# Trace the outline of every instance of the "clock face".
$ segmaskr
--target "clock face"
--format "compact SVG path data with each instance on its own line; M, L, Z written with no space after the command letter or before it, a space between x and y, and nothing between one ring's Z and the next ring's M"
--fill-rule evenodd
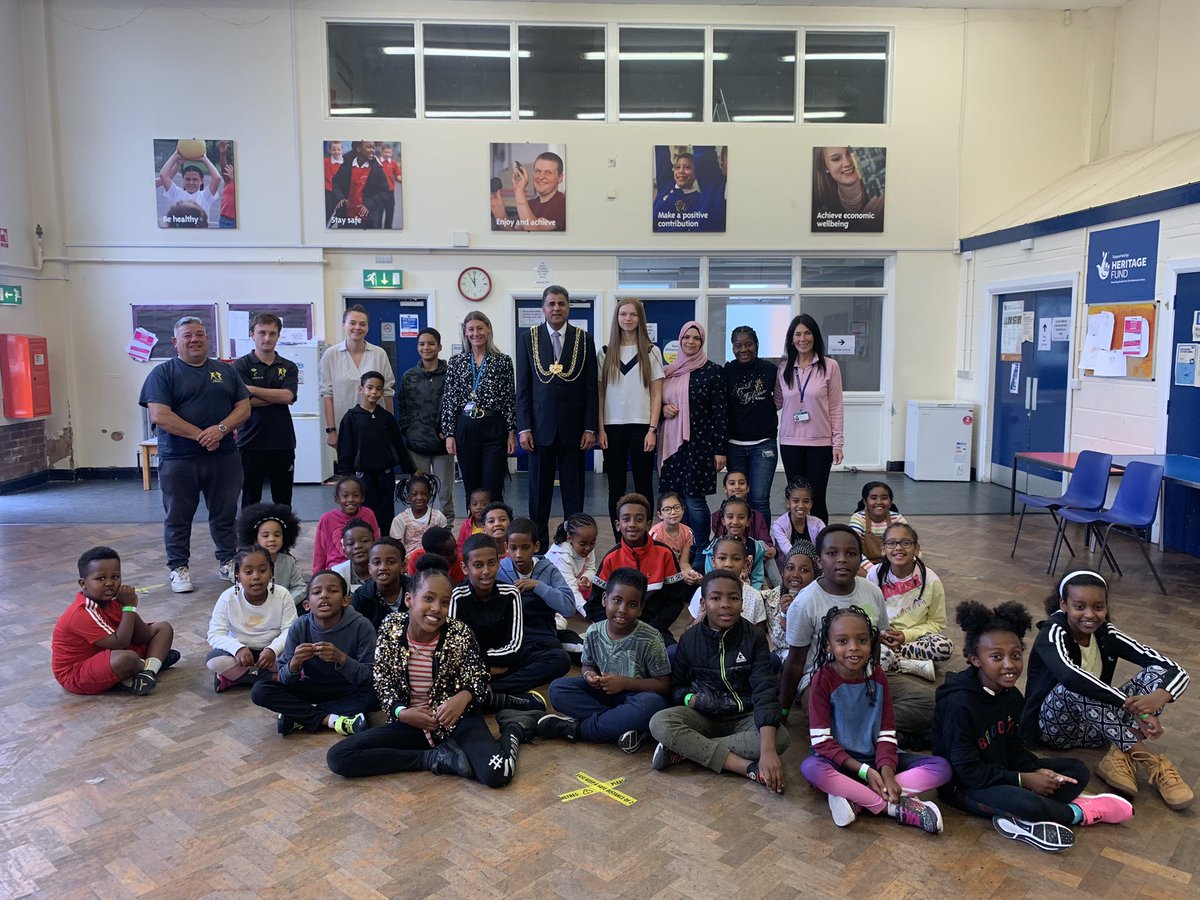
M489 295L492 288L491 276L482 268L473 266L465 269L460 273L458 280L458 289L464 298L474 301L481 301Z

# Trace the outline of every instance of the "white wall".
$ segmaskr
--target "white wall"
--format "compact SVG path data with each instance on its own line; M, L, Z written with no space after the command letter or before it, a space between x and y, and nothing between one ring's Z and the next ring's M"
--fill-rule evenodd
M125 358L130 303L280 299L321 303L326 334L336 341L340 296L361 286L359 271L385 250L406 273L405 288L435 292L435 320L446 333L468 308L455 291L454 277L468 263L487 266L498 284L487 305L502 344L511 341L507 292L532 288L532 258L551 258L557 279L574 290L613 290L616 254L627 251L884 252L896 255L895 366L886 374L897 409L909 398L948 398L956 392L959 274L953 249L963 223L988 221L1013 202L1088 160L1096 133L1097 64L1112 33L1110 12L1077 12L1065 27L1060 13L705 6L701 18L687 7L495 3L263 0L225 6L67 0L24 3L50 29L40 42L48 77L24 95L48 100L29 126L28 145L62 154L52 180L33 164L31 206L52 223L60 204L66 217L49 231L73 260L63 298L70 361L68 394L75 412L75 466L129 466L141 419L135 396L147 369ZM555 123L551 124L335 120L325 115L324 17L378 19L428 16L433 8L439 20L554 22L712 23L751 27L858 26L892 29L896 35L891 126ZM238 140L239 230L200 233L159 230L154 221L152 138L196 135ZM405 231L350 234L324 230L320 141L380 134L403 142ZM485 230L486 144L493 140L553 140L567 143L570 230L565 234L493 234ZM727 143L730 148L729 233L723 236L650 235L648 206L651 145L663 142ZM837 141L889 147L887 232L881 235L813 236L808 231L810 147ZM903 415L886 440L892 459L902 459ZM470 250L450 250L453 231L470 232ZM15 0L0 0L0 15L14 15Z

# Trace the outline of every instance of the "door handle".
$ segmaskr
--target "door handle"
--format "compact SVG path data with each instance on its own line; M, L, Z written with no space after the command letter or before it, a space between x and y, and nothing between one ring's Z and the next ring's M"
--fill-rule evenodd
M1032 396L1032 377L1026 377L1025 408L1028 412L1031 408Z
M1032 380L1033 384L1032 389L1032 410L1037 411L1038 393L1038 377L1034 377Z

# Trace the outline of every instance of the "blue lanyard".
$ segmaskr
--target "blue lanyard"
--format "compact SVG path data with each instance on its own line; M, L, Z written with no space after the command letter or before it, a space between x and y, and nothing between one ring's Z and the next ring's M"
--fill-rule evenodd
M803 384L799 386L799 395L800 403L803 404L805 399L805 393L814 368L815 368L815 362L809 366L808 373ZM797 376L797 382L799 382L798 374Z
M469 358L472 372L473 383L472 392L472 397L476 396L480 387L482 378L486 365L488 357L485 355L483 362L477 367L474 361L473 353Z

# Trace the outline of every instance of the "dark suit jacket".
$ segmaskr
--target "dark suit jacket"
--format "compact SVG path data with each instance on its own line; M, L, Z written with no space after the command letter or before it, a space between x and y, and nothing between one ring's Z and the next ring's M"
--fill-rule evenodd
M531 431L536 445L550 444L557 436L566 444L577 446L584 432L598 430L598 383L596 351L590 334L570 325L566 325L561 361L565 368L569 367L576 341L583 341L583 370L574 381L568 382L556 376L544 385L535 370L532 355L531 329L522 329L518 334L516 369L517 382L516 401L516 428L518 432ZM543 371L548 372L553 360L553 348L549 331L544 322L537 327L539 351Z

